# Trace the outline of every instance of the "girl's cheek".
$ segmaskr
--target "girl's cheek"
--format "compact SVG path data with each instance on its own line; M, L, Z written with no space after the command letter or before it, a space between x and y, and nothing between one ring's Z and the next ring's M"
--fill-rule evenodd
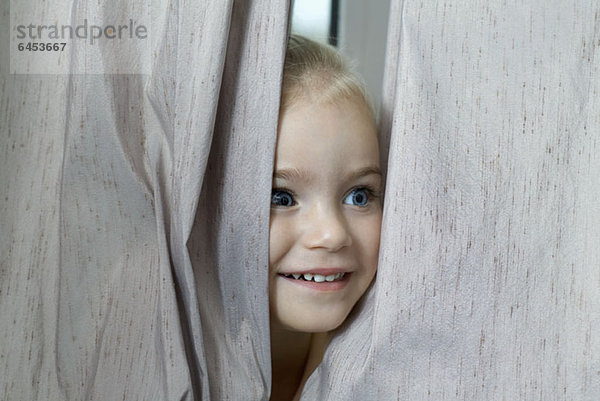
M382 215L381 211L375 211L377 212L368 215L360 216L362 215L354 216L350 217L352 228L355 233L363 234L361 235L373 239L375 238L378 243L381 229Z
M363 238L366 252L368 253L367 257L376 265L378 259L380 243L381 223L381 214L375 214L369 219L368 223L362 225Z
M287 218L284 216L273 214L271 216L269 239L269 254L270 264L277 263L282 258L293 243L294 229L294 225L291 218Z

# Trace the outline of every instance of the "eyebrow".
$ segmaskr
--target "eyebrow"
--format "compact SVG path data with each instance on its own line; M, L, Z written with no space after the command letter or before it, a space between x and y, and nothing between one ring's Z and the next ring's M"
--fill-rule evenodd
M305 170L294 168L276 170L273 175L273 179L282 179L287 181L307 183L313 182L314 176ZM345 182L355 180L364 176L373 175L377 175L382 176L380 168L375 166L368 166L357 170L349 174L345 178Z

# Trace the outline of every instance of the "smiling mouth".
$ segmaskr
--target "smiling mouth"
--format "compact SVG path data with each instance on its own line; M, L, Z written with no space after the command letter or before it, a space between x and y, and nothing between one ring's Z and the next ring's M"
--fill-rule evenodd
M339 281L343 280L347 273L341 271L340 273L328 275L312 274L308 273L302 274L279 274L284 277L301 281L321 283L324 282L332 282Z

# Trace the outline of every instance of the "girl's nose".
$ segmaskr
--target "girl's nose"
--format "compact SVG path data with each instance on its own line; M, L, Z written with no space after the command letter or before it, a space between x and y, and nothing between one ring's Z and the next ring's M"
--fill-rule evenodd
M343 248L352 244L352 238L348 229L346 220L341 211L331 207L315 206L308 215L305 216L304 246L310 249L317 248L324 248L331 252L335 252Z

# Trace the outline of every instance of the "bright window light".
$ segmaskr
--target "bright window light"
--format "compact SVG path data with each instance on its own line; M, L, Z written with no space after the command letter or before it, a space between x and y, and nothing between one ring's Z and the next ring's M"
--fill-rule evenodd
M331 0L295 0L293 5L292 18L292 32L308 37L319 42L326 43L329 35L331 16Z

